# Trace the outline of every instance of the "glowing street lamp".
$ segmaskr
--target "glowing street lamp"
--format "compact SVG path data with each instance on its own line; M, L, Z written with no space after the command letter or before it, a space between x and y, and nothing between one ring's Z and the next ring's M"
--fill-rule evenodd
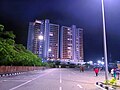
M93 61L89 61L89 64L92 65L93 65Z
M104 65L104 62L101 62L102 65Z
M99 63L97 64L101 64L101 61L100 60L96 61Z
M39 40L43 40L43 36L41 35L39 35L38 38Z

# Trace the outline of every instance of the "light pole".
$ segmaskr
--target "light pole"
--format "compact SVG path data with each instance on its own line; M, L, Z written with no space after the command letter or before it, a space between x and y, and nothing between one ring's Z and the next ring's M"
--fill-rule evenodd
M106 33L105 28L106 30L105 21L105 13L104 9L105 11L104 4L104 0L101 0L102 6L102 13L103 27L103 32L104 46L104 53L105 67L105 75L106 83L108 83L108 68L107 55L107 48L106 37Z

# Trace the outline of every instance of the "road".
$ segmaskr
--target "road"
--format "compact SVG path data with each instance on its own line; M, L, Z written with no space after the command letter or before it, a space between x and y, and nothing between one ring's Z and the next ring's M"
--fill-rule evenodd
M79 70L72 68L55 68L51 69L47 69L43 71L36 71L26 72L20 75L14 76L4 77L0 78L0 90L101 90L95 86L95 83L98 81L104 81L104 72L102 71L100 72L98 77L96 77L93 71L89 71L81 72Z

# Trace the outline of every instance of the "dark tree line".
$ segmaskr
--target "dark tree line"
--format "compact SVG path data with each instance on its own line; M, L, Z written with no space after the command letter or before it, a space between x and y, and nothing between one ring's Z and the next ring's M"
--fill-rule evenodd
M6 31L4 30L4 26L2 25L0 25L0 65L3 65L8 66L8 65L12 66L10 65L15 66L41 66L42 64L41 59L35 55L31 52L25 49L25 47L21 44L16 44L14 38L15 40L15 36L12 31Z

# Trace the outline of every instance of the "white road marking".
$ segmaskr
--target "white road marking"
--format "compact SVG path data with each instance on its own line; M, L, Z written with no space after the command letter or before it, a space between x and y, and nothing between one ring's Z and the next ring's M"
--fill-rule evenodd
M62 83L62 80L60 78L60 83Z
M101 87L97 85L96 84L97 87L103 90L107 90L106 89Z
M60 71L60 83L62 83L61 71L61 68Z
M17 81L20 82L18 81L24 82L28 80L2 80L3 82L8 81Z
M59 87L59 90L62 90L62 87Z
M43 76L47 75L48 74L51 72L51 71L45 74L40 75L37 77L27 81L28 81L19 85L8 90L14 90L22 86L23 86L28 83L32 82L33 81ZM54 71L52 70L52 71Z
M72 74L76 74L77 73L71 72Z
M34 80L30 80L17 86L10 89L8 90L14 90L30 82ZM35 79L37 79L36 77Z
M79 88L83 88L81 85L77 84L77 85Z

